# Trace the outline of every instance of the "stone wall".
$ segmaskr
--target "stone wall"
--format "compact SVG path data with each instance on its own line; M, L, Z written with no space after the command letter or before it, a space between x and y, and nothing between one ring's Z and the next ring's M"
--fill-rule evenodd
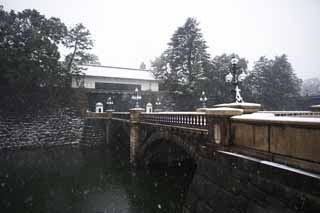
M84 124L82 116L82 112L86 109L86 94L79 90L67 89L50 89L40 88L28 91L21 91L10 88L1 88L0 107L0 149L14 149L36 147L43 147L70 144L78 144L81 138Z
M285 212L289 213L298 212L320 212L320 176L293 169L273 163L266 162L236 154L225 152L214 152L213 159L208 159L202 158L198 160L197 167L193 181L190 187L187 200L184 211L186 213L235 212L240 212L255 213L259 212L266 213Z
M105 120L103 119L85 119L84 123L84 127L82 135L81 144L82 145L92 147L101 145L105 144Z

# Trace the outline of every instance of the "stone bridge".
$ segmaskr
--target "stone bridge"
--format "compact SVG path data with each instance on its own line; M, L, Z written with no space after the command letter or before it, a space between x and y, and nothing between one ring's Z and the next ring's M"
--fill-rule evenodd
M114 144L120 149L128 149L130 161L133 166L162 166L179 167L187 161L193 162L196 167L183 212L320 212L320 112L263 112L244 114L242 109L228 108L212 108L197 112L172 112L144 113L142 109L136 108L126 112L87 113L86 123L88 127L83 136L92 139L93 143L99 140L108 145Z

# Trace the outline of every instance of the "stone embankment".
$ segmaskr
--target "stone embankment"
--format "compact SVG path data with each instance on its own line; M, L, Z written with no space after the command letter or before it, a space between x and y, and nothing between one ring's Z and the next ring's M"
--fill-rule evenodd
M82 134L81 145L92 147L101 145L105 143L105 127L104 120L86 119L84 122Z
M34 117L27 116L17 119L17 117L13 115L0 119L0 149L16 149L30 147L45 147L49 146L79 143L83 127L83 120L74 112L69 108L65 108L45 115L38 115Z
M54 96L46 90L40 90L21 94L17 94L12 91L0 97L0 150L13 150L25 148L44 147L72 144L78 144L82 138L82 134L84 127L84 120L81 115L81 111L85 109L85 103L86 95L84 94L79 95L79 92L70 90L66 91L55 91Z

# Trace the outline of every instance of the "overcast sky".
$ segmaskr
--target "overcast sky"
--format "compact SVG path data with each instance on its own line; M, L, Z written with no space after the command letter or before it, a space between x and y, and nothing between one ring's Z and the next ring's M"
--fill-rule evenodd
M181 0L54 0L1 0L5 10L13 9L18 11L33 8L49 17L53 16L58 17L69 27L81 22L90 30L95 46L91 52L99 56L101 64L105 65L138 68L141 62L145 62L149 67L149 62L159 55L167 48L167 44L175 30L184 23L187 17L195 17L200 23L200 27L209 47L208 52L213 56L225 53L236 53L250 61L250 66L261 56L273 57L282 54L287 54L290 62L300 78L320 77L320 59L319 55L320 47L320 0L199 0L195 1Z

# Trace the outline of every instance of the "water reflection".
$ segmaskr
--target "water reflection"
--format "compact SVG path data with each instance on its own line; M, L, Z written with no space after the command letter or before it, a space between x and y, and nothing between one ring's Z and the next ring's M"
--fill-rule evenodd
M132 213L151 212L181 212L181 208L185 197L187 185L190 180L191 176L187 170L158 170L154 171L141 169L135 170L130 169L127 161L112 152L108 150L91 150L68 147L45 150L24 151L1 153L0 162L0 212L103 212L128 212Z

